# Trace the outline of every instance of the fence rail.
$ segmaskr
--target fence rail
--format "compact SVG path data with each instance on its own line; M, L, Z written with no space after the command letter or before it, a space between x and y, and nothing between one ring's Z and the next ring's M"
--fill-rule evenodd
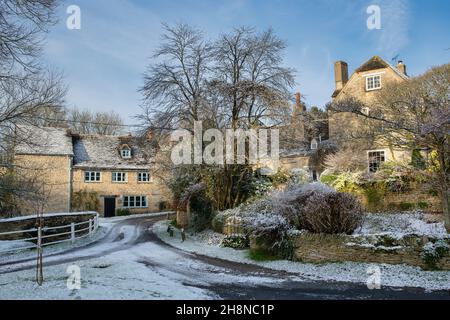
M9 244L26 242L27 241L36 241L36 244L20 247L14 247L2 250L0 245L0 254L31 249L37 249L41 247L67 242L75 243L76 240L91 236L95 233L99 226L99 216L98 213L95 217L87 221L76 223L72 223L64 226L36 228L24 230L20 230L8 232L0 233L0 237L3 236L23 233L23 234L36 232L37 236L27 238L7 241ZM59 230L62 229L69 229L71 230L54 234L45 234L49 231L54 230ZM52 242L42 242L45 240L59 237L68 236L67 239L51 241ZM76 227L86 225L86 227L77 230ZM87 231L87 233L78 236L78 234Z

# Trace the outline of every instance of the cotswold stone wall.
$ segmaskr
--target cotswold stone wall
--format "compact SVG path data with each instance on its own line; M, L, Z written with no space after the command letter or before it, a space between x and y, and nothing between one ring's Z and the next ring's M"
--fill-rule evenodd
M59 215L53 215L44 216L44 227L54 227L70 225L72 223L78 223L88 221L96 216L96 213L79 213L81 214ZM22 230L28 230L36 228L36 216L31 216L18 219L8 219L0 220L0 233L10 232ZM5 240L18 240L36 236L36 232L31 233L23 233L1 236L0 237L0 241ZM70 232L70 226L69 228L56 230L57 233ZM76 230L87 228L88 224L85 225L77 226ZM82 232L76 235L79 236L84 234Z
M294 260L309 263L319 263L342 262L346 261L355 262L380 263L393 264L406 264L420 267L426 269L428 267L421 257L423 245L431 239L413 236L408 236L396 241L392 239L380 237L370 239L362 237L357 237L342 235L332 235L304 233L294 238ZM448 255L437 262L437 268L445 270L450 270L450 256Z

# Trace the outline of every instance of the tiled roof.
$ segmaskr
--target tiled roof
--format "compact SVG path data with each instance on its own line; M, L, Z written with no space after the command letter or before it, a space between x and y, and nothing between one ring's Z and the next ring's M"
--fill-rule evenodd
M33 126L18 126L16 129L16 140L15 153L25 155L66 155L73 156L72 137L66 128L58 128L48 127L40 128Z
M148 169L152 162L151 150L143 146L137 138L129 136L124 136L86 135L76 135L74 139L73 147L74 151L74 168L116 169L132 170L136 169ZM131 148L132 157L128 159L121 158L120 151L123 146L127 146Z

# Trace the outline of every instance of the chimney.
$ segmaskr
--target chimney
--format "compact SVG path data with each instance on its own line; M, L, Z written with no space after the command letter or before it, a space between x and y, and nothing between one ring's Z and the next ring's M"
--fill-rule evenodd
M401 61L398 61L397 68L402 74L407 75L406 66L403 62L404 61L399 60Z
M346 62L342 61L337 61L334 68L335 70L335 78L336 90L341 90L348 81L348 65Z
M303 104L301 102L301 96L300 92L295 93L296 101L295 107L297 111L303 112L305 111L304 108Z

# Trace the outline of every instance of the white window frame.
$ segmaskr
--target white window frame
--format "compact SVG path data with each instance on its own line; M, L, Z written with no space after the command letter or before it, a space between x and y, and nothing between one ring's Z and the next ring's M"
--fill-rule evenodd
M367 152L368 170L369 173L374 173L378 171L380 166L384 163L386 163L387 159L387 154L386 150L380 149L378 150L368 150ZM382 152L384 156L384 161L380 162L378 165L378 166L377 170L373 171L371 169L371 159L370 154L376 152Z
M121 157L125 159L131 159L131 149L127 148L123 148L122 150L121 148Z
M148 183L152 182L152 178L151 177L150 172L146 171L141 171L137 173L137 182L140 183ZM141 179L139 179L146 175L147 179L143 180Z
M124 208L131 209L148 208L148 197L146 196L123 196L122 199L122 207ZM139 204L139 205L136 204L140 203Z
M382 87L382 79L381 74L372 74L370 75L366 75L365 78L366 78L365 81L366 91L371 91L380 90ZM379 86L377 87L375 87L375 78L379 78ZM369 83L370 79L373 79L373 83L374 87L370 88L369 87Z
M87 183L100 183L102 180L102 176L100 171L84 171L84 182Z
M128 181L128 174L125 172L112 172L112 182L115 183L127 183ZM123 177L119 180L117 179L119 175L120 176Z
M319 145L319 144L316 139L313 139L311 142L310 148L312 149L310 150L317 150Z

